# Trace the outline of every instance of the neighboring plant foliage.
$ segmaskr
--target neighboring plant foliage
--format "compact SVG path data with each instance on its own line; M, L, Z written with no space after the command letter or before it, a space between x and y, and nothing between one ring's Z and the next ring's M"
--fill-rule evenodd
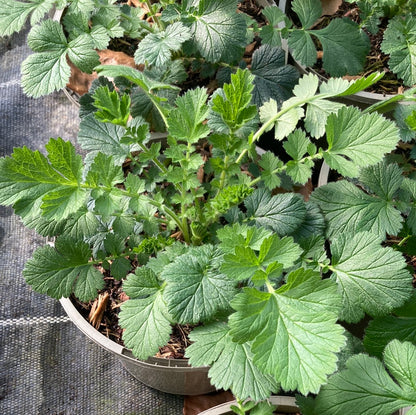
M164 83L179 85L185 81L189 72L198 73L201 78L212 78L221 69L228 74L218 74L219 78L229 80L229 74L240 66L246 67L243 57L246 46L252 41L257 24L247 15L237 12L238 0L191 0L179 2L171 0L162 0L157 3L149 1L144 2L148 9L146 15L154 19L152 25L144 18L145 8L137 8L115 0L30 0L26 2L19 0L0 0L0 37L20 31L29 17L32 28L28 35L28 45L34 52L22 63L22 84L24 92L29 96L38 97L64 88L70 77L70 68L67 58L83 72L91 73L100 62L97 50L107 49L111 40L126 37L134 44L138 43L137 49L133 51L136 64L145 66L148 76ZM280 48L266 46L254 51L252 69L256 77L253 101L260 106L271 97L280 102L290 97L292 89L298 78L298 72L292 67L285 64L285 54ZM65 10L60 22L41 18L54 7ZM147 108L145 97L140 96L140 109ZM160 127L160 120L155 119L153 127ZM175 99L171 93L167 98Z
M386 29L383 34L383 41L381 44L381 51L385 54L389 56L389 66L390 70L403 80L405 85L410 86L416 84L416 17L414 17L416 12L416 3L412 1L398 0L371 0L369 1L360 1L356 2L360 12L361 26L367 30L372 34L376 34L380 29L381 24L387 20L388 24Z
M318 41L323 51L322 65L325 70L330 76L356 75L363 71L367 55L370 49L370 40L363 28L374 34L380 30L379 26L383 19L388 19L388 25L384 33L380 51L389 56L389 69L400 78L407 87L416 84L416 16L416 7L414 2L410 1L382 0L360 1L356 2L360 10L361 24L359 25L348 18L333 18L325 28L315 30L313 27L322 14L321 0L292 0L291 9L299 19L300 27L294 26L293 21L280 10L275 7L268 7L264 9L264 14L270 24L261 28L261 35L265 43L276 46L281 44L282 38L288 40L288 44L294 57L304 65L311 67L317 62L317 49L316 45Z
M393 340L385 347L383 355L384 367L380 360L364 354L359 354L350 358L347 362L345 369L330 377L328 383L323 386L316 400L312 402L304 398L300 398L298 403L301 407L303 415L333 415L350 414L375 415L391 415L401 408L411 406L407 414L414 414L416 409L416 347L414 343Z
M211 381L219 388L230 389L239 399L238 414L253 407L244 400L261 401L280 389L294 392L327 394L351 376L356 365L368 364L368 375L385 372L379 361L360 354L347 363L345 371L328 378L353 350L358 350L340 322L355 323L367 315L375 319L366 342L375 351L375 330L388 323L394 312L414 297L413 278L400 251L385 245L386 234L397 235L406 229L415 234L416 184L397 164L387 164L384 155L395 149L400 137L397 125L377 113L363 113L358 108L330 103L329 99L356 93L380 79L378 74L353 82L334 78L320 85L316 76L303 76L293 91L293 96L280 104L271 99L258 110L252 103L256 76L239 68L230 81L209 97L205 88L190 89L171 104L155 93L160 90L172 91L173 87L159 82L134 69L120 66L99 66L99 74L115 80L116 86L101 77L82 102L79 143L87 153L84 162L72 144L59 138L48 141L45 154L25 148L16 148L13 154L0 160L0 203L13 206L25 225L43 235L56 236L55 246L38 248L23 270L25 278L36 291L58 298L74 295L83 301L94 299L104 283L98 264L123 283L123 290L129 298L121 307L120 318L125 345L141 360L153 355L169 340L172 324L188 324L197 326L191 333L192 344L185 352L192 366L209 365ZM148 125L142 117L131 117L133 98L138 88L153 106L168 132L166 143L152 140ZM308 183L318 162L324 161L344 178L315 190L307 202L292 187ZM259 156L254 147L263 133L270 130L282 143L284 158L268 152ZM384 351L387 366L391 371L390 356L397 342ZM399 339L414 341L398 323ZM398 405L412 401L414 395L408 390ZM391 332L380 340L384 345L396 336ZM263 405L252 410L267 414L272 410ZM401 387L406 388L406 379L393 373ZM378 390L370 385L366 391L370 396ZM391 380L383 386L387 391L395 385ZM304 129L298 128L298 121L303 121ZM413 346L405 345L410 354Z
M323 67L330 76L356 75L362 71L370 48L370 42L368 38L356 23L347 18L334 18L328 26L322 29L314 29L313 27L322 14L321 0L294 0L290 3L292 9L299 19L300 27L296 27L292 21L279 7L266 7L263 12L269 23L261 28L260 35L265 43L275 46L281 45L283 39L287 39L292 55L305 66L313 66L317 61L317 51L316 40L318 40L323 50Z

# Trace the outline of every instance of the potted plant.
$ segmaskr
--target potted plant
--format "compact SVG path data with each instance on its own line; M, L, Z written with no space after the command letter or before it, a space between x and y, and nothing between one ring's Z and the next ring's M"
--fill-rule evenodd
M138 359L147 359L168 341L174 324L193 326L186 354L192 367L209 366L208 376L217 388L229 389L243 402L247 397L259 402L281 389L306 395L317 392L337 369L337 361L348 354L355 342L342 325L359 321L366 314L375 318L389 316L406 302L414 301L412 279L402 253L382 244L386 234L414 228L414 180L399 174L395 165L385 167L383 157L395 148L400 138L396 124L377 113L362 113L359 109L346 106L328 113L325 100L361 91L378 79L377 75L355 81L332 79L320 85L317 76L303 76L293 91L294 96L280 106L272 99L258 109L252 102L254 76L247 70L239 70L210 97L204 88L191 89L176 99L173 107L153 94L160 85L133 68L107 65L96 68L100 75L116 80L117 89L103 79L95 90L80 126L80 143L87 152L84 162L69 142L52 138L46 147L47 155L22 147L0 161L1 204L12 205L27 226L56 239L54 246L41 247L25 265L24 276L33 289L57 299L74 295L82 301L92 300L104 286L104 278L120 279L126 299L119 315L125 345ZM359 197L342 180L339 188L321 187L306 202L291 186L309 182L315 164L323 160L345 178L358 179L378 196L371 199L362 189ZM131 117L131 90L138 85L165 121L168 134L166 146L149 140L149 126L141 116ZM259 155L253 148L263 133L272 129L287 156L286 161L269 152ZM325 199L346 189L355 195L337 206L339 215L325 208ZM386 211L395 218L385 226ZM337 233L337 224L342 217L344 229ZM302 119L306 129L295 128ZM323 137L314 144L311 137Z

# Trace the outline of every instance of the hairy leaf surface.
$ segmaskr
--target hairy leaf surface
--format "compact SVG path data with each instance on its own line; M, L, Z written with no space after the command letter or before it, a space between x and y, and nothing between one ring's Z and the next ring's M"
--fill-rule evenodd
M55 247L45 246L36 250L32 258L26 262L23 274L28 284L32 286L37 292L46 294L56 299L63 297L68 297L73 293L82 301L88 301L96 298L98 290L102 289L104 285L103 276L94 266L90 261L91 251L86 243L78 242L68 238L58 238L55 243Z
M167 282L164 292L164 298L168 306L170 313L181 323L196 323L209 320L217 313L229 309L229 302L235 293L235 282L227 278L219 269L221 262L221 254L213 245L206 245L189 249L188 252L178 257L170 264L166 266L161 275Z
M283 236L293 233L301 224L306 215L306 208L304 203L298 195L294 194L280 194L275 196L271 196L270 192L265 189L257 189L253 194L246 198L245 203L248 218L252 219L256 224L273 230L279 235Z
M341 415L347 413L358 413L364 415L388 415L403 407L416 405L416 381L415 377L416 371L416 346L408 342L402 343L395 339L386 348L384 355L385 368L378 359L362 354L355 356L348 360L346 369L336 374L330 378L328 384L323 386L318 396L315 409L316 413L324 415Z
M293 66L285 64L285 53L282 48L265 45L254 51L251 69L251 73L255 76L254 81L253 102L259 107L266 102L272 99L280 103L292 96L292 90L299 77L299 73Z
M35 53L28 56L22 64L22 84L24 92L30 96L37 97L48 94L56 90L63 89L68 82L70 75L70 67L67 61L67 55L72 62L85 72L91 72L94 67L99 64L99 60L98 55L93 48L91 39L88 35L83 34L68 42L64 34L63 29L58 21L46 20L39 25L34 27L30 32L28 36L28 45L33 49Z
M114 124L101 122L96 119L92 113L82 119L80 124L80 128L78 136L78 141L82 148L91 152L90 158L92 158L99 152L113 157L114 163L121 165L130 153L132 147L130 145L122 144L121 140L126 132L125 128Z
M316 202L320 207L328 222L328 233L331 238L341 232L347 232L352 233L362 231L369 231L382 237L388 234L397 235L401 229L403 219L399 211L395 209L394 202L390 200L379 197L366 193L354 184L345 180L331 183L315 189L312 195L312 200Z
M237 5L237 0L203 0L198 2L198 11L190 28L193 43L204 58L209 62L231 62L236 58L235 50L241 50L245 47L246 33L246 24L243 16L235 12Z
M4 158L0 162L2 166L2 175L0 176L1 202L7 205L11 205L19 202L18 209L23 218L31 213L29 207L40 208L45 217L51 219L64 219L78 210L85 201L86 193L80 187L82 168L81 157L75 154L74 145L59 138L50 140L46 147L48 151L48 158L38 151L31 151L27 147L16 148L11 157Z
M208 96L206 90L202 88L197 88L187 92L176 100L176 108L170 112L168 121L169 127L169 133L179 140L183 140L189 143L195 143L200 139L204 138L209 134L210 130L208 126L204 124L209 110L206 104Z
M157 66L161 67L165 65L170 61L172 53L178 51L184 42L190 39L191 35L189 29L179 22L175 22L166 27L165 31L148 34L139 44L134 56L135 62L139 64L145 63L150 66Z
M278 385L271 376L263 374L256 366L253 362L253 357L249 344L241 344L233 342L228 333L228 328L225 324L219 323L215 323L210 325L196 328L191 333L190 338L194 343L186 349L186 355L190 360L191 366L211 366L208 374L212 381L218 388L229 389L237 396L241 399L251 398L255 401L267 398L270 394L278 389Z
M391 315L376 318L370 321L365 332L364 345L368 353L377 357L381 358L385 347L391 340L397 339L401 341L408 341L416 345L416 295L414 292L413 295L403 306L398 309L395 309Z
M299 269L288 276L286 284L272 293L259 291L252 288L247 288L233 300L232 305L236 312L230 316L230 333L234 341L242 343L253 340L254 363L263 371L272 374L285 391L298 389L301 393L316 392L326 380L327 375L332 373L336 367L336 354L344 344L345 340L342 327L336 324L339 307L339 300L334 283L329 280L322 281L319 274L309 270Z
M381 50L390 57L388 64L390 69L399 76L403 80L405 85L410 86L416 83L416 18L410 15L403 19L402 16L398 16L390 20L389 24L383 35L383 41L381 45Z
M172 329L171 327L172 319L164 302L161 291L157 291L155 294L141 299L134 298L128 300L121 305L121 310L119 314L120 327L124 328L123 339L126 347L130 348L135 356L140 359L146 359L156 354L161 347L168 343Z
M349 177L357 177L359 173L359 168L376 164L381 160L384 154L389 152L394 149L399 139L399 133L395 124L376 113L370 114L363 114L357 108L351 107L344 107L339 109L336 114L330 114L327 121L326 130L328 145L328 149L324 154L324 158L328 165L336 170L344 176Z
M366 313L372 316L379 316L387 314L393 309L402 305L412 294L412 276L406 269L406 262L401 254L388 247L380 247L381 238L369 232L360 232L355 234L343 233L337 236L331 245L333 278L338 284L338 290L342 297L342 307L340 318L348 322L358 322Z
M32 26L38 23L45 14L51 10L55 1L53 0L32 0L20 1L0 0L0 37L8 36L16 32L19 32L23 27L30 14L31 14L30 22Z
M333 19L328 26L322 29L311 32L318 38L322 45L323 49L323 67L331 76L356 75L362 71L368 53L370 49L370 42L368 36L361 31L358 24L347 18L341 19Z

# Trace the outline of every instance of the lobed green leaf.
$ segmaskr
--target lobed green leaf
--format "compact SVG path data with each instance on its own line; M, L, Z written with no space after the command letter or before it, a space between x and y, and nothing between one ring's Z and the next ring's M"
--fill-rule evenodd
M208 374L212 382L216 387L226 390L230 389L240 399L245 399L250 398L256 401L264 399L270 396L270 394L278 389L278 384L273 380L271 376L266 375L259 370L253 362L253 356L248 344L241 344L233 342L228 333L228 327L222 323L216 323L196 328L192 331L190 337L193 342L186 350L186 355L190 360L191 366L211 366Z
M332 264L330 268L333 273L333 278L338 284L338 290L342 297L342 309L340 315L340 319L350 322L358 322L366 313L374 317L388 314L395 308L400 306L412 295L412 276L406 268L406 263L403 256L389 247L380 246L381 238L369 232L359 232L355 234L343 233L334 238L331 248L332 256Z
M394 149L399 139L399 133L395 124L377 113L369 114L364 114L358 109L354 107L341 107L336 114L330 114L327 119L326 130L328 145L328 149L323 153L324 159L330 167L335 169L342 175L348 177L357 177L359 173L359 168L374 165L381 161L384 155Z
M385 367L378 359L362 354L355 356L348 360L346 369L336 374L330 378L328 384L323 386L316 401L315 409L316 413L324 415L339 415L347 413L359 413L363 415L388 415L403 407L416 405L416 392L414 376L416 372L415 361L416 347L408 342L401 343L395 339L387 347L384 354ZM390 376L394 376L395 380Z
M179 50L184 42L190 39L191 35L190 30L180 22L175 22L167 26L166 30L154 33L150 33L140 41L139 45L134 54L134 59L137 64L146 64L149 66L157 66L161 67L167 65L171 58L173 52L175 52Z
M274 292L261 292L252 288L246 288L233 299L232 305L236 312L229 318L230 333L234 341L242 343L253 340L254 363L263 371L272 374L285 391L298 389L302 394L319 391L319 386L326 382L326 377L336 369L336 354L344 343L343 330L336 322L339 309L339 299L336 293L336 286L330 280L322 281L319 274L309 270L300 269L288 275L287 283Z
M285 64L285 53L282 48L263 45L253 53L251 68L251 72L254 76L254 81L253 102L259 107L271 99L280 103L286 100L292 96L292 90L299 78L299 73L293 66Z
M77 242L69 238L58 238L55 243L55 247L47 246L37 249L31 259L26 262L23 272L24 277L28 284L32 286L34 290L40 293L44 293L54 298L68 297L73 293L82 301L89 301L97 297L97 291L104 287L104 282L102 274L94 267L94 263L90 261L91 251L88 245L82 242Z
M356 75L362 71L368 53L370 49L370 42L368 37L365 33L361 31L358 24L347 18L341 19L333 19L325 28L312 31L313 35L317 37L321 43L323 48L323 67L331 76Z
M176 258L173 262L166 266L160 276L168 282L164 291L164 298L170 312L179 323L189 323L193 324L213 318L215 314L229 309L229 302L235 293L235 282L226 277L219 269L221 262L221 253L213 246L208 244L198 247L190 248L188 252Z
M294 233L304 220L306 213L306 207L300 196L296 194L279 194L275 196L271 196L270 192L265 189L257 189L244 201L247 211L247 217L255 222L256 225L263 226L276 232L277 234L282 236Z
M150 296L139 299L129 299L121 305L121 310L119 314L119 320L120 326L124 329L123 336L123 340L126 346L131 349L133 354L140 359L145 359L156 354L161 347L168 343L172 329L171 324L173 320L168 311L163 299L161 290Z
M381 50L390 57L388 64L390 69L399 76L403 80L405 85L410 86L416 83L416 18L410 15L404 18L397 16L390 20L387 28L384 33L381 45Z
M198 10L191 14L194 20L190 27L192 39L192 43L204 58L209 62L225 62L230 63L240 56L245 46L246 36L246 23L244 17L240 14L235 12L237 5L237 0L205 0L198 3ZM193 7L191 3L188 7Z

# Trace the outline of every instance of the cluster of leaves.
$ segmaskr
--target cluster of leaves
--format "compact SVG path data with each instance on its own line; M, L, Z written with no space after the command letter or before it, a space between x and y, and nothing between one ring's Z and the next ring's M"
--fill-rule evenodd
M322 65L326 72L332 76L354 75L362 73L370 47L370 40L363 28L373 34L378 32L383 18L388 18L388 23L381 46L381 51L389 57L389 69L403 80L404 85L411 86L416 83L416 20L413 16L416 10L414 2L387 0L360 1L356 2L360 10L361 23L357 24L349 18L333 18L327 26L321 29L313 29L322 14L321 0L294 0L290 2L291 8L287 15L277 7L266 7L263 12L269 24L261 28L261 35L264 43L276 46L281 44L283 39L287 39L288 44L295 59L305 66L310 68L317 63L317 43L323 51ZM294 20L299 24L294 26Z
M279 389L297 390L304 395L317 392L337 368L337 361L353 347L340 322L355 323L367 315L375 319L366 341L370 351L381 350L377 335L382 330L386 345L391 338L414 341L415 331L403 321L398 333L387 332L384 317L404 320L400 308L407 301L414 305L412 277L400 252L382 244L387 234L396 234L405 229L416 232L415 181L403 176L401 168L382 159L395 148L400 137L397 125L377 113L368 113L327 100L361 91L379 79L378 74L352 82L336 78L320 85L314 75L303 76L293 91L293 96L280 104L271 99L260 108L260 118L252 99L255 77L247 70L238 70L227 84L210 97L202 87L191 90L176 98L174 106L158 97L153 91L173 88L149 78L143 72L117 66L101 66L97 71L122 83L117 89L106 80L99 80L82 106L79 143L88 153L83 163L71 143L52 138L46 147L47 155L25 148L17 148L11 156L0 160L0 203L13 206L26 225L44 235L56 236L56 245L39 248L25 266L24 277L36 291L58 298L74 294L82 300L91 300L103 286L103 278L96 265L101 263L117 280L127 277L122 286L129 299L122 305L120 316L124 342L142 360L152 355L169 340L172 323L199 325L191 333L192 344L186 352L192 366L209 365L211 381L219 388L230 389L241 399L264 400ZM313 166L323 160L346 179L316 189L307 203L295 192L275 192L282 183L304 184L311 178ZM151 139L147 122L141 117L130 117L132 84L148 98L168 128L166 143ZM262 133L274 128L276 140L281 140L289 162L269 152L259 155L254 148ZM328 393L355 374L354 361L347 363L346 375L334 375L325 387ZM363 375L371 376L374 358L363 357L371 362ZM410 402L414 396L409 393L395 406ZM242 404L236 410L244 411L253 405ZM406 386L406 377L395 377ZM171 235L179 236L180 241L172 242ZM301 119L305 129L296 128ZM206 158L203 148L211 148ZM304 401L311 408L316 402ZM132 262L141 264L132 270ZM345 401L336 400L335 407Z
M391 19L397 16L404 16L414 14L416 11L416 5L412 2L405 0L370 0L364 1L360 0L356 1L350 0L345 0L349 3L355 3L359 9L360 13L360 26L366 28L370 33L375 34L378 32L380 25L384 19Z
M383 33L383 40L380 46L382 52L389 56L389 69L404 81L404 85L411 86L416 83L416 67L415 63L416 57L416 18L414 17L416 12L416 7L415 2L387 0L373 0L371 1L358 1L357 4L360 10L361 27L367 29L370 33L375 34L380 30L381 25L387 21L388 23Z
M294 0L290 2L291 10L298 20L298 26L294 25L293 19L281 9L276 7L267 7L262 11L268 22L260 31L260 35L264 43L275 46L281 45L283 39L287 39L288 45L294 58L306 66L313 66L317 61L317 41L323 49L322 65L326 72L332 76L355 75L362 71L370 48L370 42L368 36L360 29L359 25L347 18L333 18L327 27L320 29L313 29L322 14L321 0Z
M22 86L27 95L37 97L65 88L70 76L70 68L67 58L83 72L91 73L100 62L97 50L106 49L112 39L126 37L132 44L132 54L137 65L144 65L147 75L157 81L177 85L185 81L189 72L198 73L201 78L211 78L217 74L222 82L229 80L229 73L241 66L246 66L243 57L246 46L253 40L256 24L249 16L237 12L238 0L190 0L181 2L166 0L155 3L145 1L148 11L144 8L137 8L115 0L0 0L0 37L21 30L29 16L32 28L28 35L28 45L35 52L22 63ZM271 97L280 102L290 97L292 89L298 78L298 73L293 67L286 65L284 52L277 47L263 47L254 53L251 69L255 77L256 90L253 95L254 102L260 106ZM65 10L61 21L41 18L54 7ZM142 96L138 96L140 111L151 112ZM142 17L146 14L154 19L152 24ZM161 95L165 98L175 100L175 94ZM161 126L160 120L156 119L153 127Z

